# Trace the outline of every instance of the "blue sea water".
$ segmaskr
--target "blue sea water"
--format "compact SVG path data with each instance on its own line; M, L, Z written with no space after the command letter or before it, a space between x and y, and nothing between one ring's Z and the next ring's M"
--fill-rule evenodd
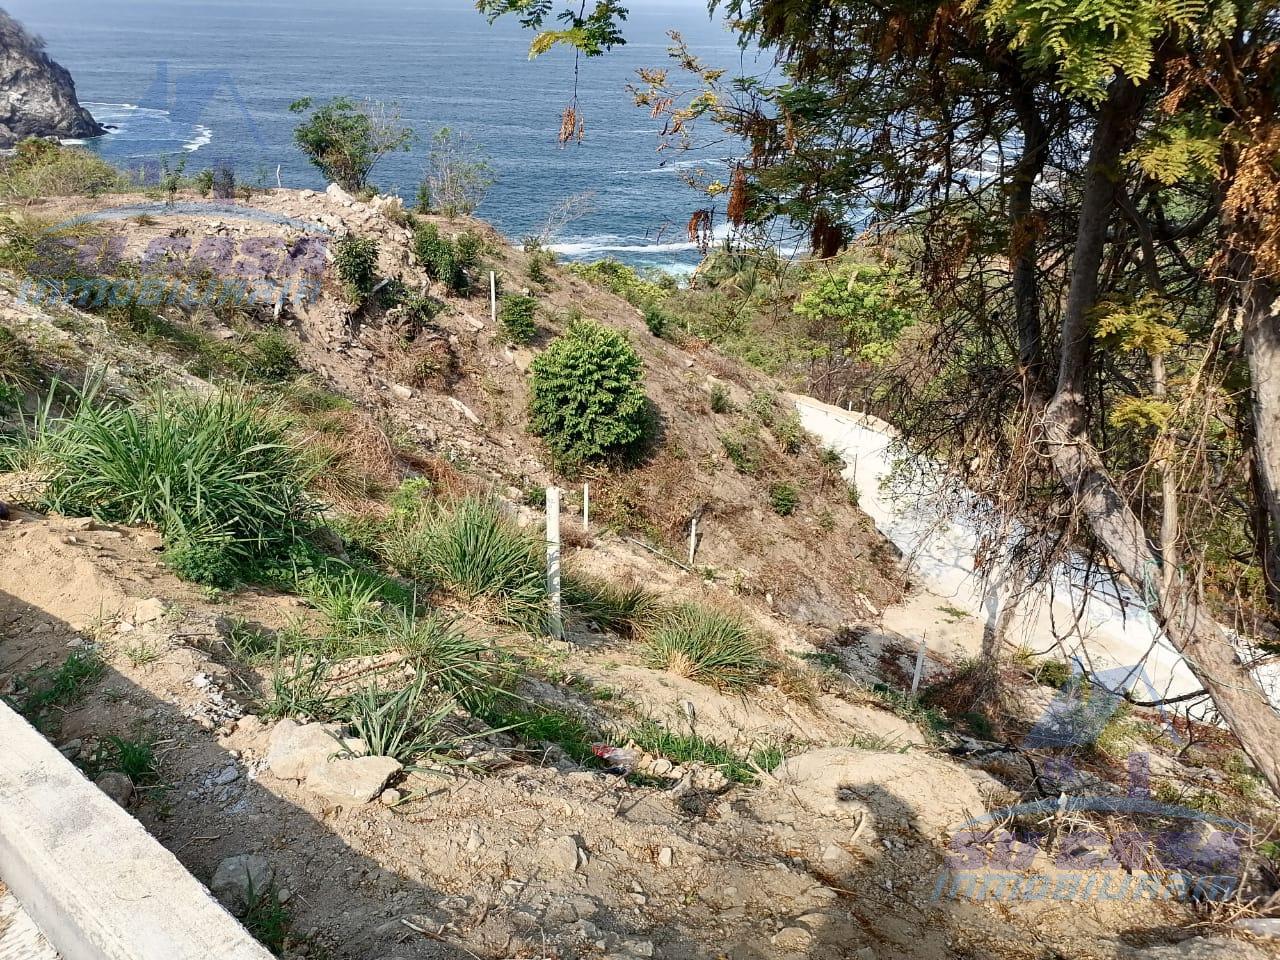
M684 272L700 259L683 226L700 199L677 175L689 157L656 152L658 123L633 104L625 88L640 66L666 66L667 30L678 29L707 63L735 70L752 65L730 32L710 17L702 0L632 0L626 45L607 56L583 61L577 97L587 133L582 145L558 146L560 114L573 92L573 58L564 50L528 60L529 35L511 21L490 26L469 0L10 0L7 10L45 40L49 54L72 72L80 99L101 122L117 128L92 146L118 165L135 168L186 158L188 173L230 162L241 180L275 186L278 165L285 187L323 187L323 180L291 143L296 119L287 106L300 97L350 96L397 102L418 140L411 152L386 156L373 175L380 187L411 200L421 179L430 133L443 125L468 134L491 159L498 180L478 212L514 240L541 231L551 209L568 197L591 192L590 212L556 237L557 250L569 258L615 257L635 265ZM726 159L711 152L696 161L712 172Z

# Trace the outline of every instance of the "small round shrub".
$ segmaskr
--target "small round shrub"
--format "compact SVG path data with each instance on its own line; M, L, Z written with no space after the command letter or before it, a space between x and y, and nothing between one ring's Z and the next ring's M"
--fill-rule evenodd
M336 242L334 249L334 258L338 273L348 299L357 305L363 303L376 285L377 277L378 247L373 239L350 235Z
M719 414L723 414L727 413L732 409L732 405L728 389L722 384L716 383L712 385L710 393L710 408L712 412Z
M646 326L652 335L659 338L663 337L667 330L668 324L668 318L662 311L655 306L651 305L644 309L644 319Z
M800 500L798 492L793 485L783 482L771 484L769 492L770 503L774 512L780 516L789 516L795 513L799 506Z
M499 318L507 338L514 344L527 344L532 342L538 333L534 319L537 307L537 301L534 297L516 294L502 296L499 307Z
M478 255L478 247L473 253L465 247L460 253L458 245L441 235L436 225L427 223L419 226L414 237L414 251L419 263L432 279L442 283L452 291L462 293L469 289L469 281L466 269L468 265L464 257Z
M569 471L587 463L625 454L634 451L644 439L648 420L647 401L641 380L641 359L624 335L592 320L577 320L532 362L531 374L530 430L546 441L558 467Z

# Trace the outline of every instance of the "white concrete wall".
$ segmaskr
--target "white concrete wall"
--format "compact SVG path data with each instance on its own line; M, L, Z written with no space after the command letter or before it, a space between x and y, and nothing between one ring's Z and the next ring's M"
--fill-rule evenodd
M271 956L227 913L195 878L131 816L102 793L19 715L0 701L0 876L65 960L271 960Z

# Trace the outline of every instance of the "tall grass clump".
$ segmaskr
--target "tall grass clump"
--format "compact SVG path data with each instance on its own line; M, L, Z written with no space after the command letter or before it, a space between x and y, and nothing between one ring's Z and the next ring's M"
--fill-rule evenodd
M719 611L691 603L677 605L666 614L646 637L646 658L650 664L687 678L723 689L744 689L764 682L772 668L766 641L737 619Z
M644 586L633 583L619 585L567 573L562 584L563 601L571 617L593 623L599 628L623 635L633 635L654 622L658 614L658 598Z
M546 594L541 544L504 515L496 502L476 497L468 497L455 502L433 504L414 517L402 521L388 535L382 552L390 564L402 575L442 589L464 601L492 601L500 618L534 631L544 627Z
M158 529L180 573L217 586L228 586L239 570L284 554L307 528L315 510L305 491L308 473L298 448L287 438L285 421L272 409L244 392L228 392L206 397L175 393L157 394L141 405L98 404L89 390L64 415L54 415L49 402L29 425L24 453L43 468L48 483L42 505L61 514L93 517L110 522L152 524Z
M0 199L9 200L37 199L54 196L96 195L126 186L126 180L121 173L95 153L82 148L62 146L51 141L32 138L19 143L13 156L0 160Z
M464 740L471 738L454 721L455 705L432 686L426 674L419 672L408 685L393 686L369 685L349 695L346 701L346 718L371 755L391 757L407 765L425 758L440 761L455 753Z

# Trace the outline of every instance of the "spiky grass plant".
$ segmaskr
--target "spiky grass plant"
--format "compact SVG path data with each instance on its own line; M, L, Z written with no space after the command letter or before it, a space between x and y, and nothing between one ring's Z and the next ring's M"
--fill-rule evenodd
M468 635L451 619L437 612L421 616L392 607L385 616L384 627L391 644L408 655L432 684L455 699L468 710L474 712L492 703L510 684L513 678L511 669L491 643Z
M201 562L192 566L209 578L225 580L237 565L247 567L282 552L300 537L315 513L305 491L308 470L296 446L287 439L285 423L271 406L245 392L227 392L205 397L178 393L158 393L142 405L126 406L110 402L99 403L91 390L80 395L65 415L54 415L49 404L29 423L25 444L32 461L44 465L48 482L43 505L60 513L126 523L149 523L157 526L168 548L197 553ZM203 554L212 550L223 562Z
M372 755L391 757L407 765L423 759L446 761L455 756L462 744L474 736L464 732L453 720L456 708L454 701L436 691L427 672L419 671L411 683L395 689L375 684L362 688L346 698L346 716L350 725Z
M619 585L578 575L565 575L562 586L564 604L569 611L570 617L596 624L599 628L627 636L634 635L653 623L658 614L658 598L643 586L635 583Z
M686 603L672 608L646 637L648 663L679 675L720 688L739 690L760 684L768 677L772 666L766 641L752 631L741 621L723 612L696 604Z
M545 627L546 593L541 543L510 520L493 501L470 496L457 502L436 504L419 515L398 523L387 536L383 554L400 574L443 589L463 601L492 603L492 612L500 619L531 631L540 631Z

